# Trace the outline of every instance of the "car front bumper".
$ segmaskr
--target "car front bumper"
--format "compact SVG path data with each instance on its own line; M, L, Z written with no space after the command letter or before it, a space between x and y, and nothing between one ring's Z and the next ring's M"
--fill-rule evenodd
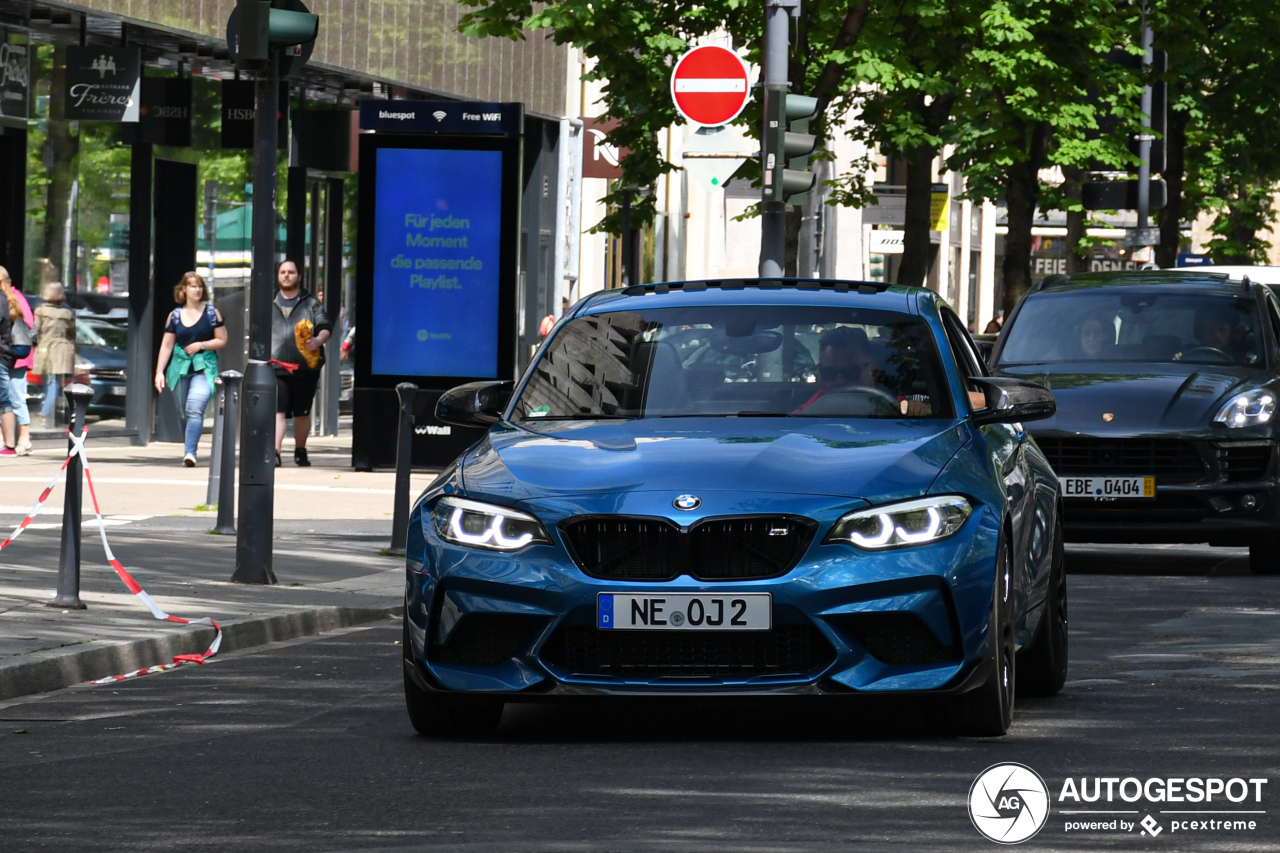
M661 694L698 695L943 692L963 692L985 679L986 640L998 543L999 518L978 508L958 535L926 546L878 553L861 552L849 546L820 544L830 522L822 523L798 566L780 578L731 582L703 582L684 575L666 582L603 580L588 576L574 563L553 525L548 525L554 544L530 546L512 556L460 547L441 540L416 509L410 523L405 611L409 642L405 661L414 680L425 690L489 692L531 699L556 695ZM768 631L621 631L596 628L598 594L617 593L769 593L772 597L772 628Z

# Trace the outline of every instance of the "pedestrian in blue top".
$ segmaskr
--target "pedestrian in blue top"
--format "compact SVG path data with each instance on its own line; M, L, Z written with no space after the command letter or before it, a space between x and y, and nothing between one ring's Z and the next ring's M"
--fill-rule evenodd
M182 306L174 309L168 320L161 344L155 380L155 388L162 392L167 385L179 393L179 399L183 402L186 421L183 463L188 467L195 467L197 445L203 429L204 413L218 375L216 351L227 344L227 333L220 313L210 304L211 296L203 278L193 271L185 273L174 292L174 299Z

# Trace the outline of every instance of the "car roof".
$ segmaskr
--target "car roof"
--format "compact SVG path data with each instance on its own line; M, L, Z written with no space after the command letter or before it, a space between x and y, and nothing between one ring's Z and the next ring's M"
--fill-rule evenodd
M1061 275L1052 275L1045 278L1029 292L1028 296L1041 292L1060 292L1111 287L1140 287L1176 288L1235 295L1250 291L1262 283L1251 280L1229 278L1226 274L1201 267L1164 270L1140 270L1083 273L1071 276Z
M1180 270L1195 271L1217 274L1223 274L1237 280L1247 276L1250 280L1272 286L1280 285L1280 266L1252 265L1203 265L1189 268L1179 268Z
M853 280L785 278L774 279L734 278L687 281L659 282L597 292L582 300L574 314L590 314L621 310L640 305L653 308L680 307L692 305L818 305L849 304L914 314L919 298L935 299L938 295L926 288Z

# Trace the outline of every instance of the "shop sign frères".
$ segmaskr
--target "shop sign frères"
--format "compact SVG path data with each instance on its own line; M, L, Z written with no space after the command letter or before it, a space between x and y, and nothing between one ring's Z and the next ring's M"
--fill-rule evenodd
M68 46L66 50L66 95L65 116L67 120L134 122L139 121L141 66L140 50L135 48L86 46Z
M0 27L0 116L26 119L29 115L30 87L30 46L27 42L25 35L15 34Z

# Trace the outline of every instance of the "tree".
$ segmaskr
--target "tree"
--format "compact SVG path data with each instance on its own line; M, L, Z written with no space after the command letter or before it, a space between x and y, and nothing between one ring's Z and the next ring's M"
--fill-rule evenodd
M1136 8L1107 0L1003 0L989 5L983 13L977 41L966 66L966 94L958 110L960 134L948 166L965 172L968 196L987 200L1006 199L1008 224L1003 265L1003 308L1008 314L1031 285L1032 226L1042 195L1041 170L1053 165L1075 168L1096 160L1119 165L1131 161L1125 142L1131 129L1141 124L1135 103L1142 83L1134 74L1107 57L1116 45L1132 45L1141 31ZM1100 118L1115 117L1118 131L1105 137L1098 134Z
M1280 27L1280 8L1262 0L1226 0L1212 4L1189 0L1168 0L1160 6L1157 46L1169 51L1170 116L1167 143L1169 160L1165 173L1171 200L1160 217L1162 239L1157 258L1162 267L1176 262L1179 223L1205 212L1214 214L1207 251L1218 264L1264 262L1269 244L1258 235L1277 221L1271 198L1280 179L1280 48L1274 35Z

